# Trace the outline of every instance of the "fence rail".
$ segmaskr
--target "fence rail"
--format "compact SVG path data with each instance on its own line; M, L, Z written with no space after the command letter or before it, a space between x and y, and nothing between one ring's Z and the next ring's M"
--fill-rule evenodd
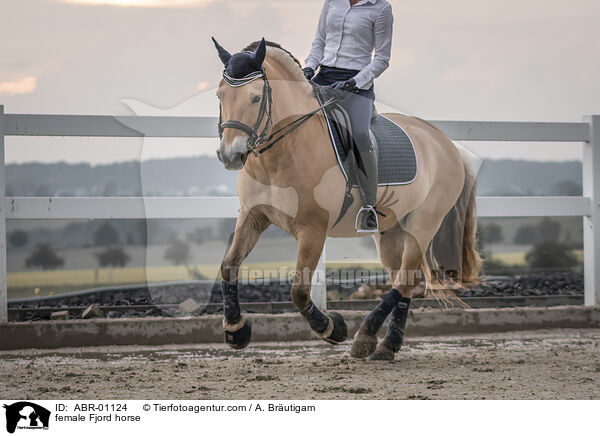
M237 197L51 197L5 197L4 136L148 137L195 138L217 137L217 119L213 117L178 117L4 114L4 107L0 104L0 321L7 321L6 246L6 219L107 219L234 218L238 215L239 201ZM582 216L584 223L584 261L585 305L600 304L600 196L600 116L594 114L577 123L549 122L508 122L430 121L454 140L473 141L527 141L583 143L583 197L478 197L478 216L484 217ZM321 307L326 307L325 274L325 249L313 282L313 300Z
M172 138L209 137L216 137L218 133L217 128L218 119L214 117L123 116L64 115L5 114L5 135L22 136L132 137L168 137ZM567 123L559 122L507 122L473 121L435 121L429 121L454 140L475 141L539 141L562 142L588 142L590 137L590 127L588 122Z
M203 218L236 218L239 208L239 197L214 197L8 197L5 201L6 219L174 219ZM589 198L561 196L535 197L510 197L477 197L478 217L512 217L569 216L588 216L591 212L591 203Z

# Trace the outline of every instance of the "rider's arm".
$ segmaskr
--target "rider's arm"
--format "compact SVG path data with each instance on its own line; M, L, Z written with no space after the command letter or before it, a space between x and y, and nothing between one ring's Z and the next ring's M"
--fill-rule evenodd
M329 0L326 0L322 9L320 16L314 41L313 41L310 53L305 62L306 66L315 70L323 59L324 53L326 33L326 22Z
M388 4L378 15L374 25L375 47L375 55L371 62L354 77L358 88L363 88L372 80L378 77L389 66L389 62L391 55L392 35L393 27L393 18L391 6Z

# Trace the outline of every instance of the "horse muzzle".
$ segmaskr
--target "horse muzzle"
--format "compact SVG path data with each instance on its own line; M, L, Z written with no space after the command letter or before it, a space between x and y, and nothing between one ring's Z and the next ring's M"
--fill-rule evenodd
M223 139L217 151L217 156L220 162L223 163L224 167L229 170L239 170L244 166L249 152L247 147L248 137L246 136L236 136L231 144L226 144Z

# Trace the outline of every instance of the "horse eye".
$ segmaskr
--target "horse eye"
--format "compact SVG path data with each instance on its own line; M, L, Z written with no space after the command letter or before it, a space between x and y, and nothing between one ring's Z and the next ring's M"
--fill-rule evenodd
M260 96L254 96L251 101L253 103L251 104L255 104L259 102L260 102L261 98Z

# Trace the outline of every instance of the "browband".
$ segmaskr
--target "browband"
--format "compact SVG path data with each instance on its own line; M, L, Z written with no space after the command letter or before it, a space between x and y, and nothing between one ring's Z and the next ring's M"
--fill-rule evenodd
M264 77L264 71L256 71L252 72L245 76L241 78L236 78L232 77L225 71L223 71L223 78L230 86L235 87L239 87L247 84L259 78Z

